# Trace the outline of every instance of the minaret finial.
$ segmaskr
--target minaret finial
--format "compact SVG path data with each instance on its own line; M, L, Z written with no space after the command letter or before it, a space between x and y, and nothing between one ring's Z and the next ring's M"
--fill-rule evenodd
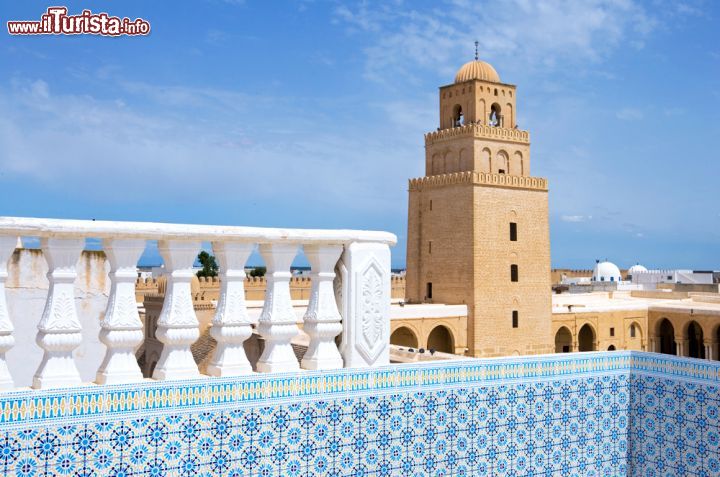
M477 40L474 42L475 46L475 61L477 61L479 60L478 49L479 42Z

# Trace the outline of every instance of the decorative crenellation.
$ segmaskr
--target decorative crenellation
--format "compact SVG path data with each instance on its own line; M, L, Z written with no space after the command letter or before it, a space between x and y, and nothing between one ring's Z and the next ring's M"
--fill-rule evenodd
M427 188L458 184L466 184L516 188L521 189L527 189L547 191L547 179L536 177L488 173L469 171L449 174L444 174L411 179L409 181L409 190L422 190Z
M528 131L518 129L497 127L479 124L466 124L466 125L430 132L425 134L425 142L426 146L445 140L468 136L480 139L491 139L517 143L528 144L530 140L530 135Z

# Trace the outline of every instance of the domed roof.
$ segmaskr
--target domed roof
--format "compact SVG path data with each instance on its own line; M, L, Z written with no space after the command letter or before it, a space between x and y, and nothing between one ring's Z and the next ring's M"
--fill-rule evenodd
M634 273L643 272L648 272L647 268L639 264L638 264L631 266L628 270L628 275L633 275Z
M454 83L459 83L471 80L479 80L499 83L500 79L498 74L494 68L488 63L478 60L473 60L463 65L456 74Z
M619 268L614 264L608 261L602 261L604 262L597 261L594 268L593 273L592 281L596 281L600 282L605 281L612 281L617 282L622 281L622 279Z

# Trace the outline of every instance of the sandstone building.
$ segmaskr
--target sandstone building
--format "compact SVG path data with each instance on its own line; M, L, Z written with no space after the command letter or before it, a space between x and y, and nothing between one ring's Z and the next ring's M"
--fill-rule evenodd
M547 180L530 175L530 141L528 132L519 129L516 120L516 86L502 82L492 66L477 59L466 64L457 72L454 83L439 88L439 129L425 135L425 176L409 180L409 196L406 299L410 303L434 302L467 305L467 354L473 356L494 356L551 352L551 294Z

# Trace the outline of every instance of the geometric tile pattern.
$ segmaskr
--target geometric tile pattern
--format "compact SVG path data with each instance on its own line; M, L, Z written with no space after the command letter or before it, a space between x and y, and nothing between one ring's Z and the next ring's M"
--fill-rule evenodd
M440 362L417 365L399 365L362 369L342 369L330 371L307 371L283 374L258 374L229 378L209 378L175 381L148 381L130 385L92 385L39 391L29 390L0 393L0 426L22 426L39 422L64 424L70 422L77 424L166 414L171 407L175 412L199 410L233 410L239 406L256 406L258 402L273 403L296 402L304 400L316 400L320 395L328 399L337 396L389 393L405 390L427 390L504 383L522 382L527 380L554 379L591 373L627 373L631 359L631 353L591 353L571 357L556 355L527 358L508 358L481 360L460 360L449 363Z
M629 464L631 475L644 476L698 476L707 477L720 475L720 388L717 384L679 379L675 376L662 376L637 373L630 377L631 390L629 448Z
M133 386L101 386L42 391L0 393L0 406L4 422L0 427L0 474L12 476L269 476L470 476L493 475L522 476L720 475L720 376L717 364L636 352L617 352L441 363L356 370L168 382L148 382Z

